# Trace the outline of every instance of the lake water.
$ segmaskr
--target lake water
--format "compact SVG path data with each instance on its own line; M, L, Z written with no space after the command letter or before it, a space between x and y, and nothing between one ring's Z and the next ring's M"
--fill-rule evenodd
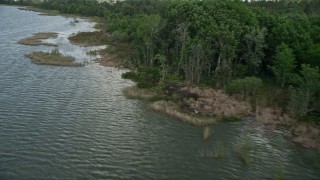
M42 50L49 51L54 47L39 46L35 47L16 44L19 40L39 32L56 32L60 34L57 39L48 41L58 43L58 47L61 52L75 56L78 61L90 61L91 57L86 56L87 49L71 45L66 38L77 31L93 31L93 24L82 19L74 27L70 23L74 19L56 16L41 16L34 12L18 10L16 7L0 6L0 179L127 179L262 179L273 179L277 174L282 173L285 179L320 179L320 152L300 147L283 137L280 132L272 132L252 125L252 118L247 118L240 122L224 123L211 127L212 137L206 141L202 139L203 128L194 127L153 111L149 109L146 102L126 99L122 94L123 88L132 85L130 81L121 79L121 75L125 70L103 67L93 62L77 68L37 65L33 64L24 55L29 52ZM252 144L251 161L248 165L244 165L235 151L241 141L247 141ZM224 152L221 158L210 157L211 152Z

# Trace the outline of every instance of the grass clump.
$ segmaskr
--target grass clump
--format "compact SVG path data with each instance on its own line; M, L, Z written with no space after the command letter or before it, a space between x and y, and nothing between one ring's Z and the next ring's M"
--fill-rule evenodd
M143 67L139 68L135 71L125 72L127 73L122 74L122 78L126 79L130 79L136 82L137 82L137 87L143 89L148 89L156 87L158 85L161 78L161 75L158 68L148 67Z
M65 66L70 66L77 67L82 66L85 64L75 62L75 58L71 56L65 56L60 53L57 49L56 49L51 52L41 52L43 51L33 52L31 53L26 55L27 57L31 59L31 60L34 64L43 65Z
M247 166L251 164L254 160L251 154L254 149L254 145L247 140L242 141L238 146L237 145L236 152L237 154L240 159L243 163L243 164L247 165Z
M154 103L150 104L151 109L155 110L156 111L161 112L178 119L183 122L189 123L189 124L197 126L211 126L222 120L218 117L204 117L195 115L185 112L182 111L178 104L171 101L159 100L161 101L152 102Z
M206 140L210 138L211 136L211 132L209 127L205 127L204 130L203 135L203 139Z
M41 45L50 46L57 46L56 44L48 43L42 41L42 40L50 38L56 38L58 37L58 33L50 32L46 32L42 33L38 33L33 35L33 36L25 38L17 42L20 44L35 46Z
M128 87L123 90L124 95L128 98L132 99L136 99L151 100L155 99L159 96L161 96L153 89L142 89L135 86L130 86L132 87Z

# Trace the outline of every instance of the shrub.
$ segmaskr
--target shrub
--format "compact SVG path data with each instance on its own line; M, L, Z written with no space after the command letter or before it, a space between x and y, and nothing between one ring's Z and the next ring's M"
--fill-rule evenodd
M160 72L158 68L148 67L141 67L143 68L139 68L137 71L127 72L123 74L122 73L122 78L126 79L130 79L136 82L137 82L137 87L142 88L151 88L157 86L161 78L161 76Z
M137 75L136 72L132 71L130 71L125 73L124 73L120 76L124 79L130 79L134 81L138 80L137 79Z
M261 79L256 77L246 77L242 79L237 79L230 82L228 86L226 88L227 93L232 94L240 94L244 96L244 97L248 97L249 95L256 96L261 87L262 87L263 83Z
M111 36L113 41L121 42L125 42L129 40L129 35L128 37L127 33L124 32L114 31Z

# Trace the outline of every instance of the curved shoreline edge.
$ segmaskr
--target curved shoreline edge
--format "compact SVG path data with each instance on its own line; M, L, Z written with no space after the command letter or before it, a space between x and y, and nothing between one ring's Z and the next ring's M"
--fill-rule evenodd
M202 98L201 97L196 100L192 99L193 98L183 100L183 102L175 102L171 100L165 95L160 93L153 89L140 89L135 86L131 86L124 89L123 93L127 98L144 100L148 101L150 109L165 114L182 122L201 127L206 127L215 125L220 122L227 122L241 120L242 117L251 116L255 117L254 125L263 126L272 131L276 129L283 128L289 131L285 136L294 142L307 148L311 148L320 149L320 143L319 139L320 131L318 128L306 123L298 121L289 117L287 114L284 114L282 109L278 108L263 107L257 106L253 108L249 103L245 102L239 101L225 94L221 91L210 89L205 89L201 90L199 87L190 88L190 92L196 92L201 93L205 92ZM206 103L211 100L214 101L211 110ZM201 106L208 110L201 114L199 114L202 109L196 109ZM216 110L218 106L222 106L221 110ZM201 103L205 98L207 101ZM184 106L188 106L187 110ZM194 110L198 110L197 114Z
M260 107L260 109L256 109L250 113L247 114L251 115L255 115L256 123L260 125L266 125L272 129L280 127L284 127L290 131L291 131L289 138L305 147L314 148L320 149L320 132L319 128L313 127L312 125L294 120L285 115L281 109L265 107ZM121 62L121 59L113 55L108 54L107 58L97 59L97 62L103 66L113 67L117 67L120 65L117 63ZM159 103L154 102L156 107L152 107L152 104L150 105L152 109L162 112L174 117L174 113L170 112L173 110L168 110L166 104L167 103L171 104L171 102L157 102ZM127 97L131 98L144 99L150 100L156 98L151 95L147 98L144 98L139 95L135 96L131 94L131 97L127 95ZM180 119L188 113L180 114L176 118ZM199 122L194 117L190 117L190 121ZM165 108L162 107L165 106Z

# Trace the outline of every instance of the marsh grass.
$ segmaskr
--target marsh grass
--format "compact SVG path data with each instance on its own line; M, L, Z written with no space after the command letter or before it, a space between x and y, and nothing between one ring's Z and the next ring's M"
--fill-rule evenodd
M33 36L25 38L17 42L20 44L28 45L33 46L43 45L48 46L57 46L56 44L48 43L42 41L42 40L50 38L54 38L58 37L58 33L50 32L46 32L42 33L38 33L33 35Z
M105 32L101 31L95 31L93 32L80 32L68 38L71 43L74 44L84 46L92 46L105 45L110 43L111 42L110 38Z
M84 64L82 63L77 63L75 62L75 58L71 56L65 56L60 53L57 49L54 50L50 52L51 53L39 51L28 54L26 56L31 59L31 60L34 64L43 65L64 66L68 66L77 67L84 66Z
M137 99L148 100L152 100L156 99L159 95L156 90L150 89L142 89L135 86L131 86L124 89L123 92L126 97L130 99Z
M222 118L214 117L204 117L198 116L184 112L181 110L178 104L171 101L160 100L160 101L153 102L150 106L153 110L164 113L177 119L190 124L197 126L208 126L213 125L220 121L221 119Z

